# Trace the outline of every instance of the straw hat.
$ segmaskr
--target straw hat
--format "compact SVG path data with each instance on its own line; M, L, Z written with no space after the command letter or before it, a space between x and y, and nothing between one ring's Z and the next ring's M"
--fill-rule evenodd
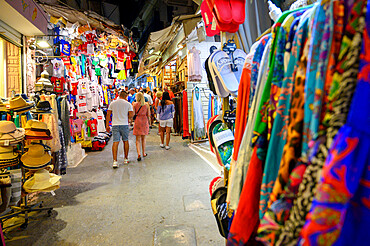
M20 128L16 128L15 124L13 122L9 121L0 121L0 141L5 140L18 140L23 138L25 134L25 133L24 129Z
M51 191L56 189L59 188L59 187L61 176L56 175L48 172L47 170L43 169L42 169L35 172L34 176L29 179L24 183L23 187L26 192L45 191Z
M49 79L49 75L47 71L45 70L41 73L41 77L35 84L36 90L41 89L52 89L53 87L53 85Z
M33 102L28 102L25 100L20 96L13 98L10 100L9 101L9 109L14 110L25 110L27 108L32 108L34 106Z
M4 147L0 146L0 160L2 161L7 160L11 160L15 158L18 158L19 154L15 152L14 151L13 147Z
M7 111L6 105L5 105L1 99L0 100L0 111Z
M23 128L26 130L32 129L31 128L33 124L33 123L38 122L40 121L33 119L29 120L28 120L25 127Z
M26 167L35 168L39 168L47 164L51 161L51 156L47 153L45 151L43 146L38 144L34 144L36 145L32 145L28 146L28 152L24 154L21 158L22 164Z

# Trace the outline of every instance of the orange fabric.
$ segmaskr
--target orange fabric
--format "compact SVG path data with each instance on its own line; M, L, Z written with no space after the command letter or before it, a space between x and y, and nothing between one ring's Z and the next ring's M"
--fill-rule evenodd
M246 62L242 73L241 80L239 85L237 102L236 117L235 124L234 143L234 147L233 160L237 160L239 150L243 135L246 127L248 115L248 109L250 89L251 72L251 68L250 64Z

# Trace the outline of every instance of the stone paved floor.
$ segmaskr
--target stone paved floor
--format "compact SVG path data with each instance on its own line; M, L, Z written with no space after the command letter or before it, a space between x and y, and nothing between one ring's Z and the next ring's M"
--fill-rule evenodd
M22 245L137 245L225 245L224 239L219 235L215 219L210 208L208 187L210 182L217 174L207 163L190 149L187 142L178 137L172 137L171 144L172 148L167 151L159 147L159 136L156 135L157 129L152 129L147 141L148 145L147 152L149 156L140 162L136 162L136 153L132 131L130 138L130 164L126 165L121 164L118 169L111 169L111 141L104 151L90 153L78 167L68 169L68 173L62 179L60 188L54 197L49 193L40 196L46 205L50 205L55 208L51 217L47 217L45 212L37 214L32 218L27 230L14 229L7 232L7 246ZM120 146L120 162L123 163L122 152L122 146ZM20 219L7 222L16 224Z

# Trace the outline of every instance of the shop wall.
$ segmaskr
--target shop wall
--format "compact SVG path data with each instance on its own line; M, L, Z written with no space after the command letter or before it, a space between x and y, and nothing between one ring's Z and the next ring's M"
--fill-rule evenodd
M192 90L196 85L201 91L202 101L204 117L206 123L208 119L208 109L209 101L208 97L211 92L209 88L208 83L206 71L204 66L205 60L209 57L210 53L210 50L209 52L211 46L216 46L219 50L221 46L221 42L209 42L207 41L199 43L198 41L193 41L188 43L187 44L187 51L189 51L193 46L197 47L195 48L201 51L200 56L202 67L202 80L198 82L187 82L188 103L189 125L191 128L191 102Z

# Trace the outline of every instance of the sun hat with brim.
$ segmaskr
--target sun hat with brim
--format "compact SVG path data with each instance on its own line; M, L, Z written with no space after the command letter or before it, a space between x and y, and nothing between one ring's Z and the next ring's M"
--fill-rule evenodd
M38 144L33 144L35 145L29 145L28 148L28 152L22 155L21 160L23 163L23 164L28 166L29 167L39 167L44 165L50 162L51 160L51 156L47 153L46 153L44 148L43 146Z
M47 101L42 101L38 102L38 103L36 107L32 112L41 113L51 113L52 108L49 102Z
M16 128L15 124L13 122L9 121L0 121L0 141L8 140L11 141L17 141L25 136L25 132L23 128Z
M19 154L15 152L14 151L13 147L4 147L0 146L0 161L3 160L7 160L17 158Z
M31 106L35 104L32 102L28 102L25 100L20 96L13 98L10 100L9 101L9 109L14 110L20 110Z
M26 163L25 165L22 161L21 165L25 168L29 170L38 170L43 169L50 165L52 163L50 162L49 162L43 165L38 166L34 167L36 166L28 166Z
M38 122L38 120L32 119L27 121L26 126L22 127L26 130L27 130L31 129L32 125L36 122Z
M36 131L50 132L50 130L48 128L47 124L44 122L36 121L30 122L31 124L31 125L30 129Z
M60 188L60 181L58 181L55 185L45 189L39 190L41 189L34 189L24 188L27 193L40 192L49 192L54 191Z
M31 128L31 129L26 131L26 139L43 138L48 138L43 140L48 140L52 139L51 135L50 130L40 130Z
M24 190L28 192L30 191L34 192L35 191L44 191L53 187L59 186L61 177L55 174L49 173L46 169L42 169L35 172L33 177L32 177L25 182L23 186Z

